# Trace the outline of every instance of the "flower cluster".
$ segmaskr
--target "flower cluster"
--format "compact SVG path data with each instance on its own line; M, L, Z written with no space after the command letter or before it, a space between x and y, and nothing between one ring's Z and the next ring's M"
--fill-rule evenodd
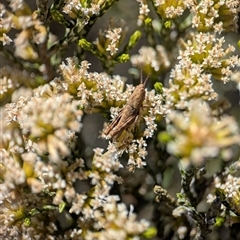
M237 29L237 17L236 15L238 11L239 5L239 4L238 0L232 0L220 1L216 0L212 1L208 0L202 0L198 5L194 5L191 9L192 13L193 13L192 26L201 32L207 32L212 31L216 32L220 34L223 31L233 31Z
M227 201L231 207L231 209L235 214L239 215L240 211L240 193L239 195L240 180L238 176L233 176L229 174L226 178L224 183L219 183L215 185L216 188L224 192L224 196L223 200ZM220 180L219 178L218 180Z
M240 159L229 166L228 166L222 174L222 176L216 176L214 179L214 186L216 189L218 195L225 206L225 208L228 208L237 215L239 215L240 211L240 197L239 193L240 183L239 173L240 167ZM208 202L213 202L214 198L214 193L212 192L208 194L207 199L208 197ZM228 224L230 225L234 223L234 218L230 218Z
M2 96L6 93L11 89L13 88L13 83L11 78L7 78L9 77L5 75L3 76L2 76L1 80L1 84L0 95L2 99Z
M94 216L97 221L97 227L103 231L95 232L88 231L87 235L85 239L87 240L104 239L108 240L117 239L124 240L132 237L133 235L135 240L140 240L143 232L147 230L149 223L144 220L139 221L141 222L136 222L136 216L133 212L128 212L124 204L117 204L115 198L109 197L111 198L106 199L106 202L103 207L103 211L95 211Z
M86 61L81 62L80 68L77 67L74 61L74 59L68 58L66 63L61 63L60 69L64 79L63 83L59 83L65 91L78 98L78 103L81 109L88 113L93 112L97 112L101 109L106 109L110 107L110 106L121 107L130 95L132 90L131 88L127 88L125 95L122 95L123 90L124 86L124 82L119 75L112 78L105 73L89 72L88 71L90 64Z
M167 53L164 47L160 45L156 45L156 49L149 47L144 46L139 49L139 54L137 55L133 55L131 58L131 62L133 65L147 74L151 75L152 77L157 76L159 76L161 73L166 71L170 66L170 62L168 58Z
M77 119L81 120L82 111L77 110L78 105L76 101L71 101L70 95L66 94L61 96L57 96L54 98L48 98L42 104L42 98L35 96L28 101L22 97L17 104L15 103L7 105L6 110L8 113L7 117L9 122L18 122L23 134L27 136L27 141L33 141L37 143L37 149L28 149L30 151L34 151L41 155L49 152L51 161L58 161L60 156L67 156L69 151L67 146L69 139L69 133L72 131L79 131L81 126Z
M16 184L17 185L20 185L25 182L25 174L19 163L11 156L9 152L8 152L4 149L2 149L0 153L1 165L1 174L3 177L5 184L2 185L1 190L1 200L6 197L8 193L15 189Z
M46 180L53 182L58 178L60 168L53 167L52 164L59 164L59 166L66 167L62 159L70 155L70 144L74 139L74 133L80 130L81 125L79 121L82 115L82 111L78 110L76 102L72 101L70 95L66 94L53 98L49 98L44 100L38 96L34 96L28 100L22 97L15 103L8 104L5 108L6 113L6 120L9 125L3 135L3 147L11 152L11 155L3 150L2 153L3 178L8 185L4 185L6 194L11 192L15 185L21 184L26 181L31 188L33 193L39 193L48 186ZM21 178L14 172L23 174ZM59 184L61 185L65 183L60 179ZM44 158L48 163L43 164Z
M173 19L182 15L186 8L194 4L192 0L183 1L179 0L173 2L169 1L157 0L153 0L154 7L156 8L156 12L164 19Z
M33 41L37 44L41 44L46 40L47 30L39 20L36 14L32 13L30 9L27 4L22 1L11 1L9 6L12 8L12 12L8 11L1 3L1 14L3 17L2 22L2 26L1 30L4 34L5 37L0 38L4 45L9 44L12 40L5 35L13 28L21 32L19 34L14 40L15 50L15 56L18 56L24 59L33 60L39 58L38 53L34 49L31 43L29 43Z
M27 92L28 90L32 91L32 86L33 88L36 84L37 83L33 80L37 77L36 76L35 74L30 74L26 71L21 71L16 69L9 66L3 66L0 70L0 83L1 81L0 90L0 95L1 105L6 102L11 98L12 103L13 102L17 101L18 97L22 95L20 92L23 91L25 92L24 96L28 96ZM28 81L25 80L28 79Z
M117 22L113 19L114 20L111 20L108 28L104 31L99 31L98 37L93 43L99 52L100 53L104 55L109 55L109 53L112 58L117 55L119 49L118 49L122 42L124 38L127 31L127 28L124 21Z
M85 2L86 3L82 3L78 1L67 0L66 2L65 0L65 4L63 8L63 12L69 15L71 18L76 19L77 17L81 17L84 21L84 24L87 24L91 16L92 17L94 15L99 15L101 7L101 4L97 3L100 1L91 1L91 3Z
M173 111L168 114L167 118L172 124L169 128L169 134L175 139L169 142L168 147L169 152L173 153L178 156L179 156L184 167L187 168L192 165L199 167L203 166L206 160L219 156L222 150L231 150L231 145L240 143L240 137L238 125L232 117L227 116L218 121L211 115L211 108L199 100L192 100L188 106L188 112L184 113ZM226 157L230 161L231 153L221 155Z
M227 56L235 51L234 47L230 45L227 49L223 48L224 38L216 38L216 36L208 33L201 33L192 35L191 39L182 43L183 47L179 54L179 62L171 72L171 78L169 82L169 88L164 88L166 96L167 105L170 107L176 107L183 110L189 99L197 98L201 98L209 101L217 98L217 94L212 87L212 77L219 80L223 81L224 83L230 80L230 77L233 73L234 67L238 65L239 59L237 55Z

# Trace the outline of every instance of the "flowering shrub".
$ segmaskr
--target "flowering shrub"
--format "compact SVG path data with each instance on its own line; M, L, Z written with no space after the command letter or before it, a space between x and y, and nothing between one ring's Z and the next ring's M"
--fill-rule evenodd
M78 239L89 240L186 239L240 239L240 142L239 105L234 105L239 99L232 99L228 93L229 87L234 95L240 88L240 62L237 52L237 33L231 40L228 33L236 32L240 7L239 0L189 0L185 1L149 0L124 1L104 0L99 1L75 0L56 1L38 0L32 8L33 1L9 0L7 4L0 4L1 26L0 40L2 64L0 74L1 123L0 164L0 239ZM124 19L109 19L109 25L104 19L99 30L99 22L116 7L122 16L121 3L127 11L134 7L138 9L138 14ZM143 75L149 76L144 91L136 91L136 86L126 80L123 73L116 74L118 66L124 66L133 80L143 84ZM84 121L91 116L104 122L96 134L100 139L91 145L86 140L95 138L84 130L100 124L96 121ZM64 37L54 35L52 25L62 28ZM112 137L106 130L112 122L116 125L110 130L119 131ZM102 64L97 73L92 68L97 59ZM72 51L71 56L65 56L69 47ZM119 120L124 115L126 123Z

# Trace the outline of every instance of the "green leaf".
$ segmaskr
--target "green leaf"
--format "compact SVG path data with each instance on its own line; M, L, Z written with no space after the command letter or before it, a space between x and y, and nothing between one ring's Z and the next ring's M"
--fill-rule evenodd
M152 239L155 235L156 237L157 231L158 230L154 227L149 227L143 234L144 237L148 239Z
M50 9L51 15L54 21L58 22L64 25L67 24L67 23L64 17L59 11L55 9L51 9L51 11Z
M47 210L55 210L58 208L56 206L52 205L44 205L42 208L42 209Z
M152 27L152 19L148 17L148 18L145 19L144 22L147 27Z
M93 51L93 47L92 43L91 43L85 39L80 39L78 44L80 44L78 45L84 49L84 50L89 51Z
M67 203L63 202L59 204L59 212L62 213L66 205L66 204Z
M126 51L128 51L134 47L139 41L141 37L141 35L142 35L140 31L136 30L138 31L136 31L131 35L126 49L128 50Z
M154 89L155 89L157 93L162 94L163 92L163 84L159 82L156 82L154 85Z
M28 217L24 219L24 225L26 226L30 226L31 222L31 219Z
M165 132L161 132L157 135L159 136L157 137L159 142L166 143L168 143L171 139L170 134L169 136L168 132L164 131Z
M219 226L218 227L224 224L225 221L223 217L219 216L220 217L216 217L215 221L216 220L215 226Z
M130 57L129 54L122 54L117 58L117 62L121 63L125 63L125 62L129 61Z
M170 29L172 26L172 22L169 20L167 20L164 24L165 28Z

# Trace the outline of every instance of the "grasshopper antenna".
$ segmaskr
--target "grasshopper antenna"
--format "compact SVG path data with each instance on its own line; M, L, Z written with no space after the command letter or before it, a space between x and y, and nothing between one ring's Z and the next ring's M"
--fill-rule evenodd
M141 84L145 85L143 86L145 87L150 75L148 74L144 82L143 81L143 74L141 69Z
M144 88L145 87L150 75L148 74L143 84L144 84Z

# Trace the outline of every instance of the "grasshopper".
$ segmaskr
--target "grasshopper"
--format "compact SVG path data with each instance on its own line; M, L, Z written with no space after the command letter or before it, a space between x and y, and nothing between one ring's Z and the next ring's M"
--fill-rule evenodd
M143 84L142 78L141 76L141 82L134 90L132 94L125 105L120 111L118 115L107 127L104 131L103 133L113 139L115 139L119 138L123 131L127 129L136 121L145 98L145 86L148 79L148 76L146 79Z

